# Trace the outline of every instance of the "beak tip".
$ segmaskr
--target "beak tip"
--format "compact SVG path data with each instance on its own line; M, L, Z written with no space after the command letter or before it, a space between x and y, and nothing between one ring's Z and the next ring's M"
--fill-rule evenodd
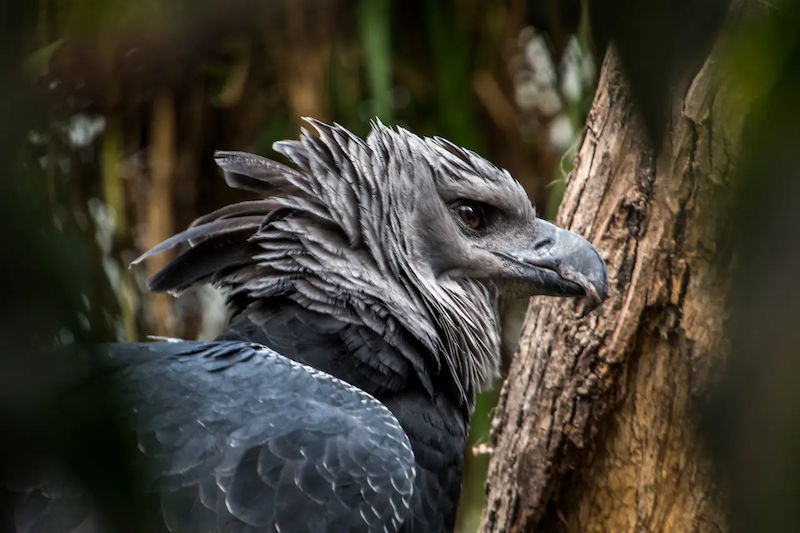
M583 276L575 276L585 295L582 309L579 318L583 318L599 307L607 299L609 286L607 270L605 262L595 248L586 241L587 250L591 250L588 261L585 261L584 265Z
M584 318L602 305L608 295L608 285L604 275L604 280L602 283L594 284L590 284L583 287L585 292L585 297L583 300L583 306L578 318L580 319Z
M594 302L590 302L585 299L580 312L578 314L577 319L579 320L583 319L587 316L598 307Z

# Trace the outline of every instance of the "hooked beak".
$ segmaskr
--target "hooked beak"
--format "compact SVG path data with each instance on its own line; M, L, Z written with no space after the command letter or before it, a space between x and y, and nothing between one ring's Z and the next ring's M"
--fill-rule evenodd
M557 227L549 222L539 219L536 222L536 240L523 250L516 250L512 253L506 252L493 252L498 256L512 264L517 275L523 281L529 295L541 295L567 297L585 296L587 300L582 317L599 306L608 295L608 282L606 266L596 249L584 238L572 232Z

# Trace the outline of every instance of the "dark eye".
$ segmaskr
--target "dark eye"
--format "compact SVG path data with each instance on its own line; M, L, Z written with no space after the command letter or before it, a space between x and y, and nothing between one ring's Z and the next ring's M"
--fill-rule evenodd
M468 227L472 229L478 229L483 225L484 221L483 213L481 209L476 203L466 202L458 205L457 204L456 211L461 221Z

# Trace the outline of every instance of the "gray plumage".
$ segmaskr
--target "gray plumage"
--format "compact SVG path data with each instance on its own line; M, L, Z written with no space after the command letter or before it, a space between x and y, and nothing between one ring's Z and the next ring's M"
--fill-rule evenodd
M374 531L396 531L408 512L415 473L414 457L407 437L390 410L366 393L335 378L295 362L261 346L238 342L166 342L101 345L94 348L94 360L114 382L117 402L135 433L134 440L143 491L158 494L163 523L147 523L148 531L192 532L225 530L256 531L290 530L300 515L309 525L296 531L350 531L367 523ZM72 530L79 527L101 529L90 514L91 502L76 480L44 473L16 487L26 492L17 507L16 528L19 533L43 533ZM71 368L71 373L92 372L87 368ZM289 379L293 387L275 386Z
M400 128L390 129L376 122L365 141L341 127L308 119L319 135L303 130L300 140L274 143L275 150L292 160L297 169L251 154L219 151L215 158L230 186L259 193L265 198L228 206L200 218L187 230L146 253L135 262L180 245L190 246L151 280L150 289L177 294L207 282L224 289L233 316L220 341L247 341L230 344L180 344L163 349L138 345L106 350L125 361L120 379L129 383L131 408L142 405L133 428L153 432L164 419L183 427L208 426L207 418L219 423L199 441L185 440L158 454L178 483L144 487L161 494L162 513L168 524L178 509L192 509L174 531L218 531L231 521L249 526L241 531L452 531L461 478L461 458L476 394L498 377L502 337L500 311L503 300L533 295L586 296L594 307L607 295L606 268L596 251L582 238L539 219L521 186L509 174L477 155L440 138L422 138ZM349 494L339 473L326 480L334 487L321 504L321 487L289 475L296 459L282 455L273 465L285 483L272 484L266 507L263 485L253 482L237 492L225 477L233 469L257 481L264 470L246 459L290 429L294 444L309 446L302 459L319 470L333 426L351 431L335 435L342 449L375 449L370 435L379 434L389 439L379 456L354 454L353 468L360 469L361 489ZM352 412L327 429L317 430L332 406L322 399L337 392L348 409L363 401L364 419ZM296 522L277 524L275 501L295 510ZM223 373L209 369L221 351L229 355ZM140 392L159 389L167 381L174 383L170 397ZM147 350L161 354L140 365L132 353ZM226 445L240 441L241 455L225 456ZM164 474L157 460L144 461L144 470ZM306 402L324 383L329 389L317 402ZM374 516L355 510L359 501L372 506ZM237 409L254 402L261 407L244 415ZM204 460L185 463L188 448ZM289 418L281 411L286 404L298 406ZM276 352L253 347L250 343L266 344ZM244 386L229 384L234 375Z

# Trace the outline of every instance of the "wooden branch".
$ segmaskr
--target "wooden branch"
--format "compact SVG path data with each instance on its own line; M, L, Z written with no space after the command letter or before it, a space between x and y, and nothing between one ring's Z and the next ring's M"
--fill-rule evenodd
M493 425L493 448L482 531L718 531L726 528L718 492L711 481L708 462L694 435L691 406L709 383L710 371L723 351L722 330L728 265L714 262L723 242L719 212L728 199L728 178L741 124L735 117L727 116L726 94L715 86L711 59L690 83L677 88L664 148L656 152L648 143L617 58L612 51L604 62L597 94L558 216L558 224L586 236L603 255L609 269L610 297L603 307L582 320L576 320L581 302L546 299L532 300L518 352L501 395Z

